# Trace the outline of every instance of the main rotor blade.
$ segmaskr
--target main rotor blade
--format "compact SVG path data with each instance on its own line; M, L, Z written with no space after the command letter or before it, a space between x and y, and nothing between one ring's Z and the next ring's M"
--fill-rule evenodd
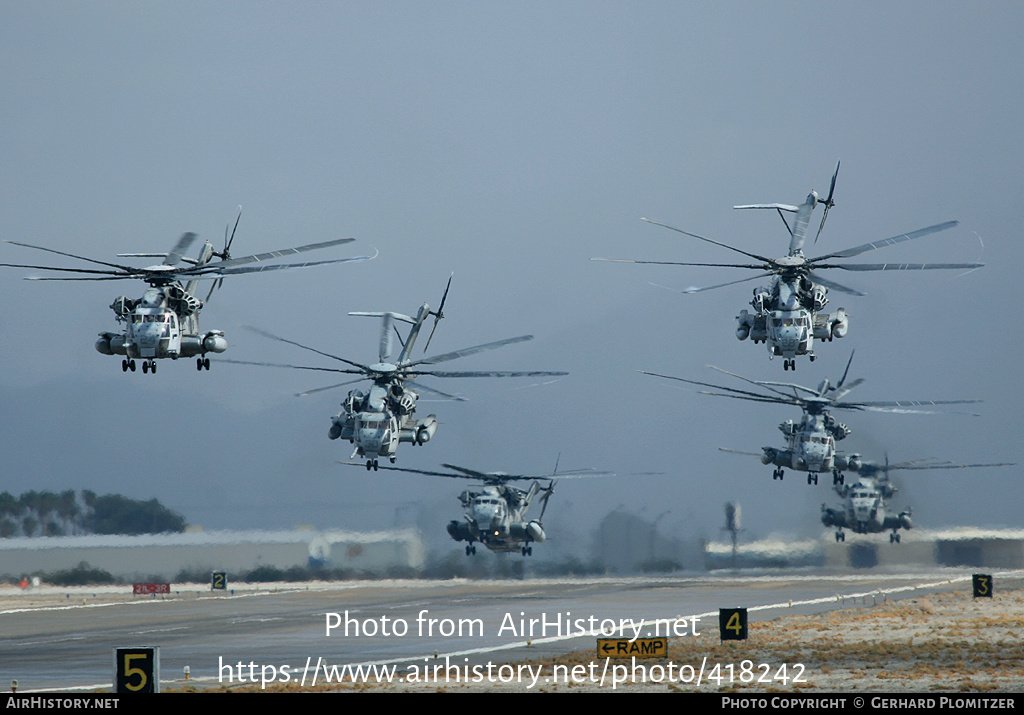
M273 264L244 267L233 267L223 268L221 264L209 264L177 272L186 276L206 278L213 277L251 273L255 273L336 263L357 262L372 260L375 256L362 256L347 258L287 264Z
M460 473L461 474L450 476L456 476L477 479L486 479L489 477L495 477L513 476L499 473L488 473L447 463L442 463L442 466Z
M913 407L956 404L970 404L982 402L978 400L907 400L905 401L883 401L834 403L833 406L838 409L847 409L900 414L950 414L941 411L909 409ZM980 414L964 412L955 412L951 414L960 414L971 416L980 416Z
M773 393L789 399L799 400L796 404L800 404L803 402L795 395L796 391L801 391L813 397L818 397L817 391L797 384L771 381L756 381L714 366L709 365L710 368L717 371L731 376L746 382L766 389ZM787 387L794 390L794 396L775 388L778 387Z
M370 378L364 377L323 387L310 389L296 394L297 397L303 397L312 394L345 386L358 383Z
M665 224L645 218L641 218L643 221L664 227L669 229L698 239L707 242L726 248L733 251L770 264L773 263L772 259L745 251L723 243Z
M851 271L881 271L904 270L940 270L973 269L984 267L984 263L884 263L880 264L837 264L815 265L814 269L835 268Z
M420 364L436 364L442 362L448 361L480 352L501 347L505 345L532 340L534 336L530 335L526 335L466 348L460 350L425 358L407 363L407 367Z
M408 468L381 465L377 468L381 470L396 471L419 474L434 476L454 478L474 478L463 475L459 475L441 472ZM365 462L360 463L348 462L339 462L339 464L350 466L356 466L365 468Z
M850 288L829 279L826 279L816 273L813 273L814 268L834 267L832 266L816 266L811 269L813 274L812 279L813 281L830 289L832 289L852 295L859 296L865 296L866 294L856 289Z
M118 269L130 273L134 273L140 270L133 267L97 260L53 249L15 241L5 240L4 242L48 252L73 258L96 264ZM53 270L74 270L72 269L50 269ZM14 266L17 267L27 267L31 268L33 266Z
M352 242L355 242L354 238L343 238L291 248L257 254L238 258L227 259L215 264L219 267L235 266L255 262L259 262L275 259L308 251L321 249Z
M744 390L691 380L683 378L639 370L640 373L679 381L699 386L723 390L733 394L723 394L703 392L701 393L717 396L724 396L755 401L790 404L802 404L799 399L783 394L776 396L765 395Z
M431 387L426 386L421 383L409 379L405 379L405 385L414 387L412 389L434 394L438 396L456 401L466 401L465 398L458 396L449 394Z
M292 345L309 351L344 363L358 368L367 373L372 372L368 366L333 355L288 339L282 338L259 328L251 326L244 326L249 330L270 339ZM341 372L347 372L349 371L335 370ZM328 368L320 368L326 370Z
M756 453L719 447L719 451L733 454L737 454L747 456L751 456L760 458L764 453Z
M738 280L709 286L699 287L694 286L686 289L677 289L653 283L651 285L686 294L691 294L710 290L758 279L772 276L772 273L765 273Z
M90 277L68 278L54 277L28 276L24 278L25 280L40 281L107 281L129 279L136 279L145 278L145 275L141 274L139 275L115 275L104 277ZM9 264L0 264L1 267Z
M864 464L858 473L863 475L865 466L870 467L872 472L882 471L903 470L923 470L946 469L975 468L1001 467L1004 466L1015 466L1015 463L988 463L966 464L939 463L931 464L920 464L923 460L917 460L915 461L884 465L879 465L869 462Z
M808 264L831 258L846 258L858 255L894 244L912 240L956 226L959 222L955 220L920 229L909 233L901 234L885 239L821 256L813 259L809 259Z
M275 367L333 373L352 374L364 374L363 370L309 366L259 361L247 361L228 358L218 359L218 362L236 364L262 366Z
M589 260L595 261L640 264L669 265L706 267L729 267L766 270L770 268L770 265L758 264L737 264L715 263L706 263L671 261L640 260L634 259L616 259L600 257L593 257Z
M13 267L40 270L45 270L105 276L101 278L72 278L40 277L28 278L31 280L111 280L141 277L141 273L137 276L129 274L112 271L107 271L96 269L80 269L46 266L19 264L0 263L0 266L7 267Z
M562 371L423 371L415 370L407 373L413 375L427 375L436 377L447 378L486 377L525 377L548 376L565 376L570 373Z

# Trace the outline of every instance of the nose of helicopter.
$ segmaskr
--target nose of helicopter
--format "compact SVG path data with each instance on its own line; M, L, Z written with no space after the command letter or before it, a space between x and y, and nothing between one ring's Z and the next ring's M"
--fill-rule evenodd
M777 329L776 336L776 340L782 351L787 353L798 349L802 338L801 333L802 329L796 326L782 326Z
M161 338L163 334L163 328L162 324L156 323L144 323L135 327L134 334L135 343L141 357L154 357L159 346Z

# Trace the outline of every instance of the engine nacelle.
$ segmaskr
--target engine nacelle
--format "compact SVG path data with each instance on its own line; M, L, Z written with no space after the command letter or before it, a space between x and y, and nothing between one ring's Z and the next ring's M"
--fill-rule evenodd
M461 541L463 540L472 541L473 537L467 523L453 520L448 524L446 528L451 538L456 541Z
M753 298L751 301L751 305L758 314L764 313L770 305L771 297L767 289L763 287L754 288L753 294Z
M762 464L766 465L774 463L776 456L776 450L773 448L765 447L763 453L760 458Z
M356 390L352 390L348 395L343 402L342 405L346 413L350 414L354 414L364 409L365 405L365 396L362 391Z
M899 515L899 520L901 527L908 530L913 528L913 525L910 513L908 512L904 512Z
M827 293L827 288L816 283L811 290L811 299L813 306L813 310L816 312L822 310L828 302Z
M115 299L109 307L115 312L119 320L125 320L130 314L136 302L124 296L120 296Z
M339 421L334 421L331 426L328 435L330 440L336 440L341 436L343 428L343 424Z
M126 355L127 351L124 342L124 336L120 334L108 333L100 333L98 338L94 345L95 349L102 354L109 355L116 355L114 354Z
M530 536L531 540L540 543L544 541L546 537L546 535L540 522L535 520L528 523L526 528L527 532Z
M417 428L415 440L417 444L422 445L429 441L434 435L437 429L438 425L436 418L432 415L422 421L422 422Z
M211 331L204 337L202 342L204 350L208 352L223 353L227 348L227 343L222 331Z
M111 348L110 340L112 336L109 334L101 333L99 339L96 341L94 346L96 350L102 354L109 355L113 355L115 354Z
M745 308L736 318L738 322L736 330L736 337L740 340L746 340L749 336L754 316L751 316Z
M826 527L831 527L840 525L837 519L837 513L833 510L828 508L822 504L821 517L822 524Z
M510 538L516 541L536 542L540 543L544 541L546 536L542 526L537 520L527 522L517 522L510 525L509 532Z
M863 465L861 455L857 454L852 454L847 457L848 470L856 472L859 472Z
M833 315L831 334L836 338L842 338L847 334L848 328L848 318L844 309L840 308Z

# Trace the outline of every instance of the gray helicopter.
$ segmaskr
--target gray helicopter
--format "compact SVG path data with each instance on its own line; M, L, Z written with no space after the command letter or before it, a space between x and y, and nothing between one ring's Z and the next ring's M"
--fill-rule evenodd
M845 541L844 527L860 534L879 533L891 530L889 543L900 543L899 529L913 529L912 508L897 512L889 511L885 503L899 491L889 481L889 472L897 470L929 470L1012 466L1012 463L956 464L931 460L921 460L890 464L887 457L883 464L865 463L861 466L858 481L852 485L837 485L833 488L844 501L844 505L836 510L823 503L821 507L821 521L825 527L835 527L835 542Z
M411 354L421 329L431 315L435 320L424 350L428 348L438 322L444 315L443 310L451 280L450 278L438 310L433 312L425 302L414 317L392 312L349 312L352 316L381 317L382 323L377 363L365 365L256 329L258 333L277 341L284 342L346 364L352 368L331 368L232 360L226 362L362 375L357 379L298 393L302 396L351 384L368 379L373 383L367 393L352 389L342 404L342 411L331 418L330 439L346 439L356 446L350 458L364 457L366 469L378 470L381 457L395 462L398 445L403 442L423 445L433 437L439 424L435 414L417 420L415 413L419 392L427 392L448 399L462 401L459 397L414 382L414 378L429 376L445 378L468 377L502 377L565 376L568 372L536 371L443 371L422 369L417 366L437 364L515 343L533 340L533 335L525 335L414 360ZM395 321L412 325L404 340L398 359L392 362L392 329L397 333Z
M823 278L819 272L832 268L854 271L929 270L936 269L970 269L982 267L981 263L921 263L845 264L827 262L831 259L849 258L890 245L915 239L957 226L958 221L951 221L813 258L806 258L803 250L812 213L819 204L825 207L815 239L820 235L830 209L835 206L833 196L839 168L838 162L827 198L822 199L813 189L800 206L775 203L733 206L737 209L775 209L782 219L791 238L787 255L775 259L748 252L715 240L646 218L642 220L731 250L761 262L750 264L720 264L597 258L591 260L646 264L697 266L715 266L758 270L763 272L753 277L716 285L686 288L682 293L697 293L760 278L772 278L770 285L755 288L751 302L753 313L744 309L737 317L736 337L740 340L750 339L755 343L765 343L771 358L782 356L785 370L796 369L796 356L805 355L814 360L813 340L827 341L847 335L849 317L843 307L830 314L824 312L829 288L861 297L862 292ZM787 221L785 213L795 214L793 226Z
M546 538L542 520L557 478L575 478L610 475L590 469L558 472L557 464L552 475L525 475L500 472L483 472L449 464L442 464L450 471L445 472L382 466L381 469L450 478L479 480L482 484L462 492L458 497L465 510L463 521L452 520L446 528L453 541L467 541L465 552L467 556L475 554L477 541L496 553L520 551L523 556L532 555L532 543L542 543ZM538 496L541 502L541 512L537 519L527 519L527 510ZM527 490L508 484L517 481L533 481ZM548 480L546 487L539 481ZM343 463L355 466L362 466L356 463Z
M228 347L222 330L201 331L197 322L205 301L196 296L200 279L215 279L206 298L222 283L224 276L326 264L370 260L370 256L287 264L268 264L264 262L291 255L353 242L353 238L340 239L237 258L230 257L230 249L240 218L240 212L229 237L226 230L224 249L218 253L207 240L196 260L183 255L196 238L196 233L184 233L168 253L117 254L126 258L162 258L162 263L142 268L96 260L49 248L11 241L5 242L69 257L107 267L103 269L70 268L4 263L0 266L85 274L80 277L30 277L29 280L97 280L141 279L150 285L140 299L118 296L110 306L118 323L125 324L120 332L102 332L94 347L104 355L123 355L122 371L136 371L136 359L142 359L142 371L156 373L158 359L189 357L197 357L197 370L210 369L209 353L223 353Z
M712 366L716 370L767 390L769 394L746 391L677 377L642 371L641 373L726 391L722 393L702 391L703 394L760 402L794 405L801 407L803 416L799 424L790 419L778 425L786 438L787 446L782 449L765 446L761 455L725 449L723 451L759 456L763 464L775 464L773 479L783 479L786 467L808 472L807 484L817 484L819 474L832 472L834 485L844 485L844 471L861 471L863 464L860 454L844 454L836 451L835 443L848 436L852 431L832 416L829 410L834 409L898 413L936 414L930 410L911 409L920 406L977 403L977 400L879 401L851 401L843 399L851 390L863 382L861 378L845 383L853 357L852 353L842 377L834 386L825 378L816 390L794 384L751 380Z

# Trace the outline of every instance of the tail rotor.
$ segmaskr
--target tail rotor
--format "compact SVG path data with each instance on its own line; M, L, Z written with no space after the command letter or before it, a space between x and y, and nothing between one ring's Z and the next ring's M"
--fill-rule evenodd
M815 238L815 243L816 243L821 233L829 211L835 204L833 200L833 196L840 164L839 160L832 178L829 192L827 198L823 199L818 199L817 203L825 205L824 213Z
M424 353L428 349L433 335L439 322L444 316L443 311L453 275L453 273L449 279L441 301L437 311L431 313L435 316L435 320L428 338L424 347Z
M238 214L233 227L228 234L228 224L225 228L225 241L223 251L219 253L214 251L212 255L227 261L230 257L230 248L236 233L238 225L240 221L241 213L241 206L238 206ZM208 301L216 289L220 288L223 282L223 277L214 280L206 299Z

